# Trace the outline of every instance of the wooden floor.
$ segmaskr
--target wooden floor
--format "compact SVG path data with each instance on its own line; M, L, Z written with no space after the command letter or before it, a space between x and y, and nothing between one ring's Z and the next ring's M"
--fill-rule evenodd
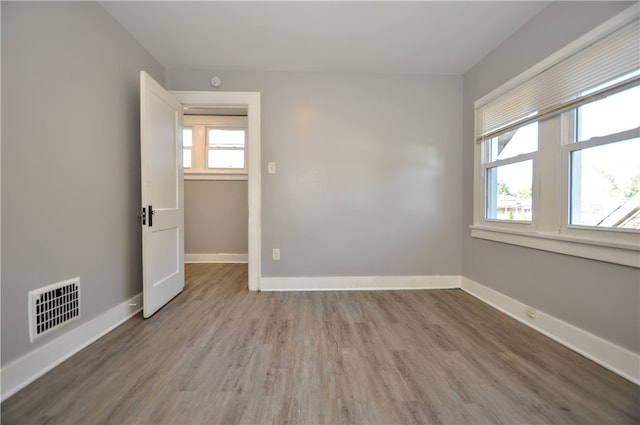
M248 293L246 265L188 264L186 290L149 320L135 317L67 361L2 404L2 424L222 424L351 423L374 424L410 423L479 424L611 424L640 422L640 388L494 310L460 290L417 291Z

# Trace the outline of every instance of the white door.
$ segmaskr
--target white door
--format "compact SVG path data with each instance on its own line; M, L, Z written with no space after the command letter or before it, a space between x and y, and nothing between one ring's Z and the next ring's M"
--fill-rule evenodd
M148 318L183 290L184 284L184 241L183 180L181 139L182 115L182 106L177 100L146 73L141 70L140 77L141 91L140 95L141 109L141 174L143 274L143 317Z

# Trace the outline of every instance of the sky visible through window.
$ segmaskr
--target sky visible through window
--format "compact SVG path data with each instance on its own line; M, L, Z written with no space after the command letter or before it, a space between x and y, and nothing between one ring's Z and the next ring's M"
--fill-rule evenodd
M616 210L630 201L640 190L640 118L640 85L579 107L576 114L576 127L577 143L630 130L637 129L633 136L603 145L574 151L572 158L572 192L571 209L578 212L572 215L572 224L578 224L595 226L604 225L603 221ZM518 129L510 138L499 143L497 137L491 140L491 161L509 158L526 153L536 151L538 147L538 123L533 123ZM531 193L531 167L521 162L508 166L501 166L498 170L498 188L487 188L498 191L498 195L511 195L519 199L524 194ZM640 208L640 194L637 201Z
M630 215L640 207L640 138L631 136L611 143L577 151L572 154L571 211L571 224L613 227L628 226L608 219L617 211L626 208ZM578 108L576 129L578 142L640 128L640 85ZM636 130L635 136L640 136L640 130Z
M538 123L535 122L518 129L508 142L499 152L495 160L507 159L518 155L536 151L538 148ZM524 171L531 172L531 167L503 166L500 170L500 179L507 185L510 192L515 193L530 189L532 180L531 175L527 175Z

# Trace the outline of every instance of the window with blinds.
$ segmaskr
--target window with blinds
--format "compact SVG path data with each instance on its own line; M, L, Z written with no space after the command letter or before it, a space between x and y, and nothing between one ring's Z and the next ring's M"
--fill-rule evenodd
M476 142L491 137L495 134L555 115L580 105L640 83L640 73L637 68L640 58L640 21L636 18L629 21L621 20L624 24L610 33L574 53L543 69L512 87L490 98L476 102Z
M475 103L475 176L473 236L622 264L640 267L640 125L640 8L633 6Z

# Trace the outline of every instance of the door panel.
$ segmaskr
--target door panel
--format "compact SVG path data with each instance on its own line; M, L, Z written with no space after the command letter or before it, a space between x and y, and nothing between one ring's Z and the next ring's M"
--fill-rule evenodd
M149 317L183 290L184 286L184 233L182 157L181 141L182 105L147 74L141 70L141 181L142 205L146 213L146 220L143 220L143 314L145 318Z

